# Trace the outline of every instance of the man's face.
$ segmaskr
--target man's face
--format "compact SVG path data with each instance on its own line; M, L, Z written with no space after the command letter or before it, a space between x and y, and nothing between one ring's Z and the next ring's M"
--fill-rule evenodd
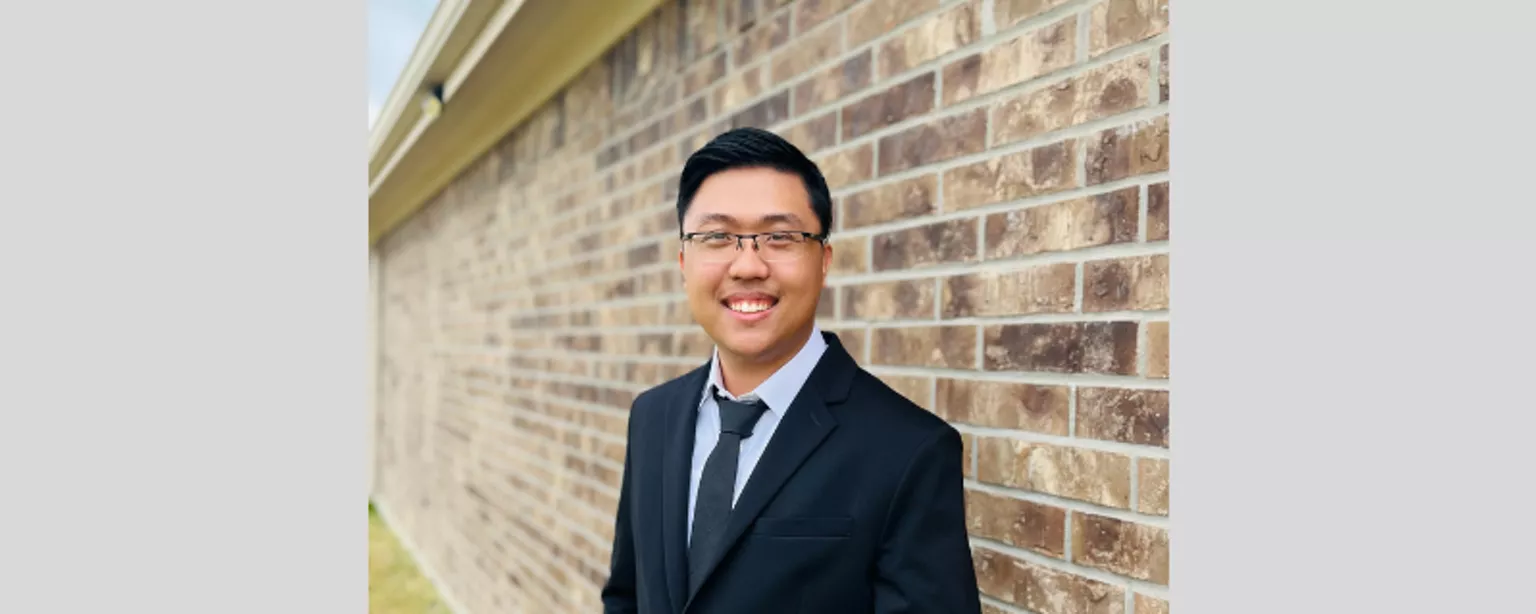
M770 237L760 236L758 251L749 239L742 240L738 251L733 238L712 248L701 242L684 241L679 259L692 316L723 351L754 362L780 359L795 351L802 335L811 328L831 258L831 248L819 241L806 239L797 244L778 241L770 248ZM744 168L715 173L700 186L683 221L683 233L797 233L824 234L803 183L797 175L767 168Z

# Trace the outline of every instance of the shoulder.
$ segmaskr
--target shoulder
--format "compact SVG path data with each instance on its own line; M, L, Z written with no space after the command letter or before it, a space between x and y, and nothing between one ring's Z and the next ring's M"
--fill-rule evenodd
M881 446L890 449L904 449L916 451L947 439L958 445L960 438L958 430L933 412L897 391L885 382L860 367L854 375L849 391L849 396L839 416L857 430L868 433L890 444Z
M632 431L637 421L649 421L653 415L660 416L672 406L674 400L699 399L703 393L703 382L709 368L708 362L705 364L677 377L649 388L637 394L632 401L630 409L630 421Z

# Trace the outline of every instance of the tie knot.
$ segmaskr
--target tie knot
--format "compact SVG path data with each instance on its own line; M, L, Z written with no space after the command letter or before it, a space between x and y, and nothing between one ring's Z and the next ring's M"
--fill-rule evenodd
M723 397L716 390L714 397L720 410L722 432L733 433L743 438L750 437L755 424L767 408L766 404L760 400L745 402L731 400Z

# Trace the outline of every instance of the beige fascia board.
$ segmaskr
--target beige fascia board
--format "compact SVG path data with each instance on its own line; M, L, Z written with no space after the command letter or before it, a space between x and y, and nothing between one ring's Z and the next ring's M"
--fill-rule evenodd
M431 17L370 131L369 140L369 175L371 181L379 174L424 116L421 99L432 87L446 79L478 34L482 32L488 19L504 3L497 0L441 0Z
M420 209L426 202L568 84L577 75L666 0L506 0L510 8L494 11L487 17L485 30L468 42L461 63L445 75L445 104L437 118L412 126L416 136L396 149L386 172L370 175L369 238L370 246ZM452 95L446 95L449 82L453 83Z

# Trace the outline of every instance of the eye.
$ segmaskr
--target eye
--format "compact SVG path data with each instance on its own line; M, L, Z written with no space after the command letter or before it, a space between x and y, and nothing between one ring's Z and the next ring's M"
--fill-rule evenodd
M765 238L769 244L778 247L782 247L792 245L798 242L800 236L794 233L784 232L777 232L775 233L769 233Z
M722 246L728 244L734 244L735 239L731 234L720 232L711 232L698 235L699 240L704 244L710 246Z

